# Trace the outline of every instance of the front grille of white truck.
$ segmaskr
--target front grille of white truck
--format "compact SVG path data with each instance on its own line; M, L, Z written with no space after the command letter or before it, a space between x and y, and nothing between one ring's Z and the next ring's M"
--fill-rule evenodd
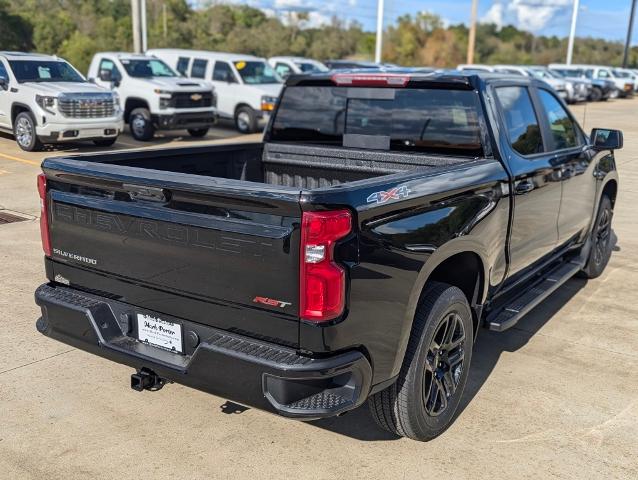
M71 96L61 96L59 99L59 111L64 117L71 118L100 118L111 117L115 115L115 103L112 95L107 93L105 94L75 94Z
M212 92L176 92L171 95L170 106L174 108L194 108L211 107L213 104L213 97Z

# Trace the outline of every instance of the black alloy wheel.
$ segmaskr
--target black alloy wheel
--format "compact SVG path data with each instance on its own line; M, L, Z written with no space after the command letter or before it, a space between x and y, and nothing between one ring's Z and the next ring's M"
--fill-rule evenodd
M459 384L464 365L465 331L460 315L454 311L441 320L432 339L427 353L425 371L425 380L423 384L423 402L427 414L434 417L444 412L448 406L448 399L454 395Z

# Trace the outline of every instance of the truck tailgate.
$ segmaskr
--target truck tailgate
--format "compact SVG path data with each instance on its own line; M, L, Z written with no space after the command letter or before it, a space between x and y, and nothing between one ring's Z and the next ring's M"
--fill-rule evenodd
M287 187L274 187L262 184L63 159L49 159L42 165L48 181L47 198L50 215L51 258L67 281L81 288L82 275L69 273L75 270L89 271L102 277L101 285L110 285L108 279L120 286L106 290L124 302L176 316L187 312L192 321L268 339L277 331L275 340L292 346L298 343L299 220L301 215L298 191Z

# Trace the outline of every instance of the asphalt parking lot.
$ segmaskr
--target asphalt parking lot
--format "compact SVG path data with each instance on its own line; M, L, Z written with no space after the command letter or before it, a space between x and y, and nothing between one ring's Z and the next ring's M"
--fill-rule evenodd
M638 225L635 208L638 202L638 98L572 107L587 132L593 127L619 128L625 131L625 148L616 154L621 184L613 222L617 243L610 263L602 278L588 282L574 278L533 311L517 327L504 333L480 331L467 390L457 422L443 435L428 444L395 438L376 428L365 407L337 419L300 423L231 404L222 399L172 384L157 393L131 391L129 384L131 370L50 340L36 332L34 324L40 312L33 301L33 290L44 281L38 219L39 207L35 179L42 157L94 149L73 145L36 154L21 152L9 136L0 137L0 209L23 214L28 220L0 226L0 479L80 479L151 478L155 479L270 478L330 479L353 478L419 478L492 479L511 478L638 479L638 251ZM112 148L185 144L191 140L172 133L149 144L139 144L126 135ZM231 128L218 128L197 143L222 140L236 135Z

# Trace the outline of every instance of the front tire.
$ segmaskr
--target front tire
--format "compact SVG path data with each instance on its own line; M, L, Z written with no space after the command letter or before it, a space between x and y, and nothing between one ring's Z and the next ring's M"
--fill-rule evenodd
M235 122L237 130L245 134L253 133L257 131L257 120L255 112L252 108L247 106L244 106L237 109L235 116Z
M597 278L602 274L610 259L613 247L611 225L613 217L613 211L611 199L606 194L601 199L600 205L596 220L591 236L591 246L587 262L585 266L581 272L581 276L590 279Z
M16 117L14 123L14 135L16 142L21 149L30 152L42 150L43 145L37 136L35 120L30 112L21 112Z
M155 131L155 127L153 126L151 116L149 110L145 108L136 108L130 113L129 120L129 125L131 134L135 140L142 141L148 141L153 138Z
M369 405L373 418L383 428L395 434L421 441L428 441L443 433L452 423L466 383L472 356L473 334L472 314L466 297L459 288L438 282L431 282L425 289L422 302L417 310L403 365L396 383L369 398Z
M190 136L195 138L199 138L203 137L208 133L209 129L210 128L200 128L196 129L189 129L187 130Z

